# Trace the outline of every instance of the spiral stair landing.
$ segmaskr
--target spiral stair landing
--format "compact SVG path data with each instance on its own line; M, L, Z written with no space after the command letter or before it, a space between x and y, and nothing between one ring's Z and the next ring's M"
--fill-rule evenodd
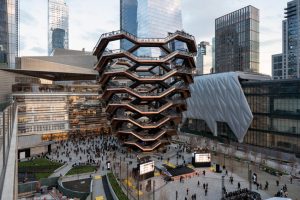
M169 142L171 136L177 134L177 126L181 122L182 112L187 109L185 99L190 97L189 84L193 83L193 79L192 72L195 68L194 56L196 52L196 45L194 37L184 32L177 31L164 38L139 38L125 31L115 31L103 34L100 38L94 50L93 54L99 58L94 68L99 72L100 96L106 103L106 111L112 127L113 133L117 135L125 145L145 151L152 151ZM108 50L108 44L119 40L127 40L133 45L128 49ZM153 49L161 51L160 56L155 57L150 53Z

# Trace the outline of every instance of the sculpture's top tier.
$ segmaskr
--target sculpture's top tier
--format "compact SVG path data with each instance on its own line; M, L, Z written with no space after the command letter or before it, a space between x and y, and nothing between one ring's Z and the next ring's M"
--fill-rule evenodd
M132 34L123 30L118 30L120 31L114 31L107 33L102 34L98 41L96 46L94 47L93 54L94 55L98 57L99 56L103 53L106 48L108 43L112 41L118 40L125 39L133 43L135 48L131 48L135 50L138 46L141 47L157 47L161 46L161 48L165 48L163 47L168 43L173 40L175 40L183 42L187 45L188 50L190 53L194 53L198 50L196 45L194 36L191 35L183 31L177 31L174 33L170 33L167 37L163 38L139 38Z
M185 99L190 97L188 85L193 82L192 71L195 67L194 55L197 49L194 37L182 31L178 31L174 33L170 33L168 37L162 39L156 38L149 39L139 38L131 34L124 31L114 31L114 32L103 34L99 40L95 48L93 54L99 59L94 68L99 72L99 82L102 92L101 97L107 105L106 110L108 117L111 122L112 129L126 145L146 151L151 151L166 143L169 143L170 136L177 134L177 127L181 120L182 112L187 109ZM108 50L107 48L111 43L118 40L122 42L127 41L126 49L122 49Z

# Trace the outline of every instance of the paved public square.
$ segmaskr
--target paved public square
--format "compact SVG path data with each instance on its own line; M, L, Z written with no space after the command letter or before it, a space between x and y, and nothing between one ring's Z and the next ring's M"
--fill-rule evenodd
M121 180L125 194L127 187L126 183L127 177L127 163L132 163L128 165L128 175L130 184L129 189L129 194L137 200L137 181L133 178L132 169L137 166L137 155L141 156L150 156L155 162L156 168L161 168L164 163L172 166L186 164L191 167L192 154L186 151L186 145L172 144L168 146L166 153L148 153L138 154L135 152L127 152L125 148L120 147L116 138L99 136L94 138L90 138L85 141L81 141L77 144L75 140L66 142L59 147L49 157L54 160L60 160L66 162L65 167L55 173L54 176L66 174L73 164L84 163L96 164L98 167L93 176L96 177L103 176L108 172L106 169L106 161L111 161L114 174L120 179L121 172ZM151 178L151 181L155 180L155 192L154 190L155 199L168 200L176 200L176 190L178 195L177 200L191 199L191 195L195 195L197 199L213 200L222 198L222 176L225 176L224 180L224 184L227 192L238 190L238 182L242 188L249 188L248 173L248 164L226 156L227 176L224 169L222 173L211 172L210 168L194 168L199 174L195 176L184 180L184 182L176 181L165 181L163 176L155 173L155 177ZM261 194L262 199L270 198L286 184L288 189L288 196L294 200L300 199L299 196L300 182L295 179L292 185L288 176L277 177L262 171L255 165L249 164L249 169L258 175L258 182L263 185L261 190L252 184L252 190ZM145 191L145 185L150 179L139 182L142 187L139 199L153 199L153 189L149 192ZM93 187L93 192L99 196L107 197L103 189L104 185L99 181L98 187ZM223 164L224 155L220 153L216 155L212 153L212 163ZM269 184L269 190L263 190L267 180ZM207 184L207 197L203 188L203 184ZM234 178L232 185L229 180L230 175ZM277 180L279 181L279 186L275 185ZM205 176L201 173L205 170ZM97 179L94 179L95 183L97 183ZM101 144L105 146L100 148ZM178 158L176 152L180 155Z

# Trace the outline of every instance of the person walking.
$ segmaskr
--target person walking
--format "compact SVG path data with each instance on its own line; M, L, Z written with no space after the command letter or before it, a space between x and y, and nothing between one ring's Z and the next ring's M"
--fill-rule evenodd
M279 185L279 180L276 180L276 184L278 188Z
M198 183L197 184L199 188L200 184L200 183L198 179Z
M188 195L189 189L187 187L187 191L186 189L187 192L187 196Z
M268 181L266 181L265 186L265 190L268 190L268 185L269 185Z
M209 189L205 188L205 196L207 196L208 190Z
M239 181L238 184L238 190L240 190L241 186Z

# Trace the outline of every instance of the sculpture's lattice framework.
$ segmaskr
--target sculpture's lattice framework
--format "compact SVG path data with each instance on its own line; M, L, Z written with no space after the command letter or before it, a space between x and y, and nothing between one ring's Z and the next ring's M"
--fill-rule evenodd
M151 39L139 38L125 31L115 31L101 35L93 53L98 59L95 68L99 73L99 82L101 90L101 96L107 105L106 109L113 131L125 144L136 147L144 151L151 151L157 148L161 145L169 142L169 138L177 133L177 127L181 120L182 112L187 109L185 99L190 97L189 84L193 83L192 71L195 67L194 56L196 52L196 46L194 37L184 32L177 31L162 39ZM119 40L127 40L132 43L132 47L128 49L108 50L107 47L110 43ZM161 53L159 57L154 57L150 55L142 55L144 50L157 48Z

